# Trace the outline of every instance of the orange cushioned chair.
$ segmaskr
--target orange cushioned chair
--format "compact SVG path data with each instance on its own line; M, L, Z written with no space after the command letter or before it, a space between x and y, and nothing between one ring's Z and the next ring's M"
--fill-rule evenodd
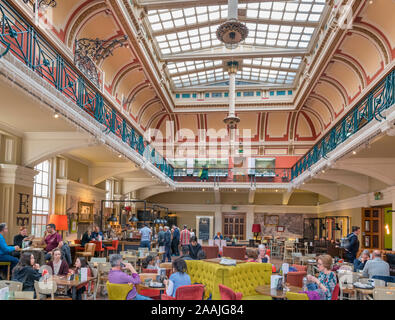
M307 266L301 265L296 265L294 264L291 266L299 271L289 272L287 275L287 281L290 285L298 287L303 287L303 279L307 274Z
M246 260L246 247L238 247L227 246L223 247L223 257L227 257L238 260Z
M202 250L204 251L206 255L206 259L209 259L218 258L219 251L219 247L217 246L202 246Z
M108 256L109 252L109 251L113 251L113 253L118 251L118 248L119 240L113 240L112 242L112 246L107 247L103 248L106 250Z
M243 294L240 292L235 292L231 289L226 286L219 284L219 290L221 298L221 300L242 300L242 298Z
M189 285L181 286L177 288L175 298L167 295L168 294L162 294L161 299L162 300L203 300L204 290L205 289L204 285L200 284L196 284L194 285Z
M98 256L103 256L105 250L104 249L102 245L102 241L90 241L91 243L95 243L96 245L95 252L99 253L98 254Z
M81 240L76 239L75 241L74 239L74 244L78 245L80 245L75 247L75 251L84 251L84 247L82 246L81 245Z

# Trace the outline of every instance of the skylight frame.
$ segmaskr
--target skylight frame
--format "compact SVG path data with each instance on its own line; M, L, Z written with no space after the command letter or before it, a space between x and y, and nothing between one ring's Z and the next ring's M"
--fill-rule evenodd
M148 10L147 20L152 27L151 33L157 45L158 52L168 60L168 74L175 88L185 88L189 86L203 85L224 80L221 75L217 80L208 77L213 66L208 64L203 68L196 68L197 63L193 62L196 67L188 66L172 68L177 62L171 62L171 57L180 54L197 54L214 47L223 47L222 43L217 40L215 32L220 23L227 18L227 5L202 6L172 9ZM248 37L243 44L253 46L257 48L302 49L308 49L312 47L312 42L315 38L316 30L323 18L326 6L325 0L299 0L298 2L274 1L239 4L239 9L245 9L246 17L239 17L241 21L245 20L250 32ZM273 85L294 85L300 69L302 57L300 57L297 63L283 64L274 63L276 58L263 58L271 60L270 64L252 66L263 70L272 69L276 71L276 75L272 74L266 78L251 72L241 71L237 78L243 81L258 81L265 85L273 83ZM178 78L185 73L191 73L190 78ZM199 74L203 75L201 80L195 80L195 74ZM277 72L287 72L281 75ZM314 22L308 21L312 17ZM246 78L249 73L251 78ZM268 23L270 19L272 19L272 23ZM249 60L259 60L255 58Z

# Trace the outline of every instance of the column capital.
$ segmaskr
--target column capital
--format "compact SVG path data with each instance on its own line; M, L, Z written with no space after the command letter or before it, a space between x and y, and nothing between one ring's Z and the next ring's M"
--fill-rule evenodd
M39 173L34 169L17 165L9 164L0 164L0 183L5 184L11 184L20 185L32 188L34 183L34 176Z

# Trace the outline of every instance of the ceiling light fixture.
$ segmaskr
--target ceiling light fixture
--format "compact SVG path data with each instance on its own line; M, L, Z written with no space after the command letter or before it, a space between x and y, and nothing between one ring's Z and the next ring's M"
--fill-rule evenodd
M59 114L55 113L54 116L54 118L57 118L55 119L59 118Z
M354 155L356 155L357 152L355 150L351 153Z
M247 38L249 31L246 25L238 21L238 0L228 0L228 17L227 21L219 26L216 32L216 35L219 41L223 42L226 48L231 49L236 49L239 43L243 41Z

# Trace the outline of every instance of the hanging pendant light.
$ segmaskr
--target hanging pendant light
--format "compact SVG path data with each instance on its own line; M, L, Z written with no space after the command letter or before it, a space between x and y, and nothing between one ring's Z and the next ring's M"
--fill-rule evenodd
M129 222L138 222L139 221L137 217L134 215L129 219Z

